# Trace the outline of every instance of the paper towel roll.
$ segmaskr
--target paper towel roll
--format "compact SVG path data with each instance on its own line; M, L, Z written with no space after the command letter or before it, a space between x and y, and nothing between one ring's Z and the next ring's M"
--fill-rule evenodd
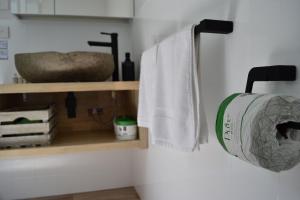
M300 122L300 100L290 96L282 96L270 94L233 94L222 102L219 109L216 124L216 130L218 139L224 148L229 153L255 165L277 172L290 169L300 162L300 131L295 129L287 129L285 133L278 130L277 125L289 122Z

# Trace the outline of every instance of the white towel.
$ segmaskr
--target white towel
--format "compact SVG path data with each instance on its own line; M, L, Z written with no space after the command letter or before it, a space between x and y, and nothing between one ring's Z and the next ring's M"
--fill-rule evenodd
M206 119L201 96L201 92L199 82L199 74L201 70L198 66L198 57L199 53L197 44L199 43L199 37L198 35L195 42L194 25L191 25L180 32L166 39L162 42L143 53L141 63L141 70L138 117L138 125L144 127L148 127L152 144L156 144L173 148L184 151L193 151L201 144L207 142L208 135Z

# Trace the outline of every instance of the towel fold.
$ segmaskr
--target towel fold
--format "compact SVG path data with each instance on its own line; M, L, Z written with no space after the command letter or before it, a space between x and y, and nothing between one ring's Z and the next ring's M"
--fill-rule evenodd
M201 144L207 142L208 135L206 119L201 96L201 91L199 81L199 76L201 72L198 59L199 51L198 45L199 43L199 35L195 39L194 30L195 25L192 25L166 39L159 44L144 52L142 56L141 65L141 70L138 117L138 125L144 127L148 127L152 144L156 144L173 148L184 151L194 151Z

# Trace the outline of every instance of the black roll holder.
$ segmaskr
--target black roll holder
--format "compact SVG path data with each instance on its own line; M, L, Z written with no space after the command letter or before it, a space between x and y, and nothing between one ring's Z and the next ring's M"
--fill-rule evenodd
M273 66L255 67L251 69L248 75L248 77L245 92L248 93L252 93L253 86L254 82L259 81L295 81L296 79L296 70L297 72L296 66L288 65L275 65ZM280 135L286 139L288 139L287 132L288 129L291 129L300 130L300 123L298 122L288 121L288 122L280 124L277 125L276 128L280 134Z
M253 85L255 81L295 81L296 79L296 66L288 65L275 65L273 66L255 67L251 69L248 75L248 77L245 92L248 93L252 93Z

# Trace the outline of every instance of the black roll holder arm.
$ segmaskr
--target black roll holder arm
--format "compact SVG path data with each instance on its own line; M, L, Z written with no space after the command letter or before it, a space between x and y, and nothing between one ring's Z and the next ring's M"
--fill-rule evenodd
M296 79L296 66L288 65L275 65L273 66L255 67L250 70L247 81L245 93L252 93L253 85L255 81L295 81Z
M275 65L273 66L255 67L251 69L248 75L248 77L245 92L248 93L252 93L253 85L255 81L295 81L296 79L296 70L297 72L296 66L288 65ZM287 130L290 129L300 130L300 123L298 122L288 121L288 122L280 124L277 125L276 128L280 134L280 135L286 139L288 138L287 134Z

